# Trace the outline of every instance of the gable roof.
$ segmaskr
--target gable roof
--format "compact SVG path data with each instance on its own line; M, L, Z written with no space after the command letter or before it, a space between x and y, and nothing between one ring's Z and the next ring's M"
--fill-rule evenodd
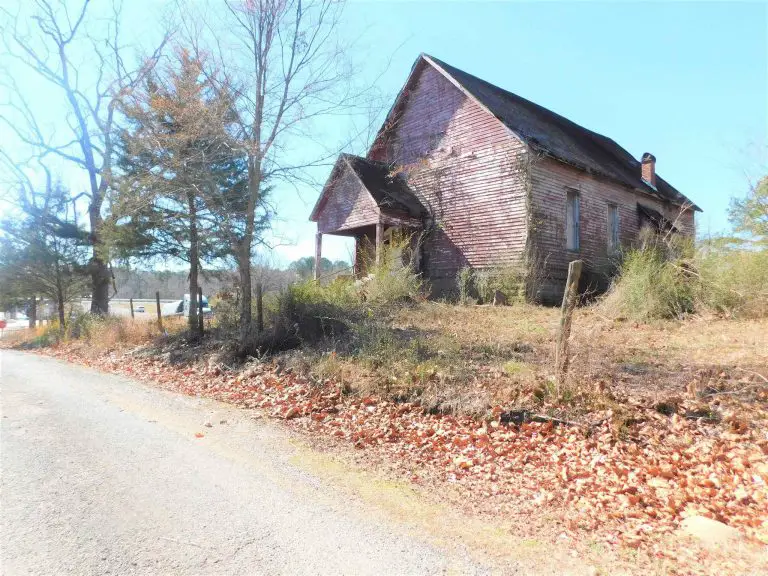
M392 174L391 168L388 164L371 160L343 152L339 157L323 190L310 216L310 221L316 221L329 188L339 172L345 166L350 168L373 198L379 208L385 212L391 211L403 213L415 218L420 218L426 215L427 211L407 184L402 176Z
M541 106L454 67L431 56L422 54L414 65L411 77L420 62L424 61L439 71L466 94L475 100L536 152L552 157L586 172L601 175L631 188L671 202L677 205L690 205L696 210L701 210L674 187L657 175L655 188L641 178L641 163L613 140L585 128Z
M392 168L385 163L375 161L349 154L343 154L349 165L373 197L379 207L383 209L390 209L405 212L410 216L418 218L426 215L427 211L413 192L408 186L404 178L399 175L392 175Z

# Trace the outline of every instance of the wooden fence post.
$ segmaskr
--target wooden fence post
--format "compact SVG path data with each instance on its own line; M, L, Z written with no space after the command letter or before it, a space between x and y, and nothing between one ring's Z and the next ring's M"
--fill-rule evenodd
M197 293L198 291L198 320L199 332L202 337L204 330L203 305L202 299L203 293L202 287L198 285Z
M160 292L156 290L156 308L157 312L158 326L161 332L163 331L162 319L160 303Z
M261 282L257 282L256 287L256 310L257 330L258 334L262 332L264 328L263 317L263 288Z
M317 231L315 238L315 258L313 276L314 274L314 280L318 281L321 275L322 251L322 233Z
M382 261L383 254L384 238L384 224L380 222L376 224L375 260L377 266L381 265Z
M568 370L569 359L568 352L568 345L571 327L572 317L578 298L578 286L583 264L584 263L580 260L570 262L568 269L568 275L561 307L561 317L557 345L555 362L558 387L558 394L560 384L563 382Z
M133 299L131 297L129 301L130 305L130 310L132 320L133 319L135 318L134 311Z

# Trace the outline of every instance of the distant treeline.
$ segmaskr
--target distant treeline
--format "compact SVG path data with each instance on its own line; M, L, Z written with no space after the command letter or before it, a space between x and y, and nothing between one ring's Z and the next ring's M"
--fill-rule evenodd
M153 299L158 290L162 299L180 299L189 289L188 271L158 271L134 269L120 267L114 269L113 298ZM294 261L285 269L278 269L267 266L252 266L253 285L260 281L265 292L280 291L291 283L312 278L313 272L314 258L308 257ZM237 289L238 276L236 271L219 270L201 272L200 281L204 294L210 297L224 291L231 291ZM323 257L321 270L324 276L332 275L337 272L342 273L348 270L350 265L343 261L331 262Z
M113 298L153 299L158 290L162 299L181 299L183 295L189 291L188 271L157 271L116 268L114 271ZM201 275L201 285L205 294L212 296L223 290L232 288L235 281L236 273L227 271L216 271Z

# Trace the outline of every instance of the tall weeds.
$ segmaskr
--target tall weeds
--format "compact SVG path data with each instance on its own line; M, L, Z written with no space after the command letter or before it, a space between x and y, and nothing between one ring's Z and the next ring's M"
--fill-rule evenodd
M650 237L645 239L640 247L628 250L622 255L618 274L602 303L603 310L610 316L629 318L642 321L676 318L693 313L716 313L736 317L764 317L768 315L768 250L756 250L732 244L722 239L703 242L696 246L690 241L675 237Z
M268 313L267 328L264 333L255 336L252 348L260 352L284 350L338 336L349 331L357 332L375 329L375 324L385 321L399 305L422 298L424 290L423 282L412 263L413 238L403 235L392 238L391 242L384 246L377 263L372 255L371 261L365 263L365 268L369 273L365 277L355 281L348 278L338 278L326 285L312 280L290 285L276 300L276 304Z
M699 277L697 299L701 307L715 312L743 318L757 318L768 317L768 249L757 250L753 249L745 249L722 243L710 242L700 248L697 253L696 268Z
M476 270L474 280L478 296L481 302L486 303L492 302L497 291L502 293L509 302L524 302L526 297L526 271L523 265L511 264Z
M85 313L72 317L64 329L55 321L20 334L16 342L23 347L44 347L76 341L86 344L95 354L115 348L121 345L137 345L145 343L161 334L154 320L142 320L119 316L100 317ZM185 325L185 318L168 317L163 319L165 331L174 333L182 331Z

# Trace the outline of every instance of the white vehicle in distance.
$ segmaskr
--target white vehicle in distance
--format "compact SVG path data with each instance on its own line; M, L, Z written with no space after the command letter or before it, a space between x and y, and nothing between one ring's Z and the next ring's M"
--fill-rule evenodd
M136 307L135 312L141 313L145 313L145 307L142 305L140 305Z
M184 299L164 304L161 308L161 316L188 316L189 312L190 300L189 294L184 294ZM207 298L204 294L202 297L202 309L204 317L210 317L213 313Z

